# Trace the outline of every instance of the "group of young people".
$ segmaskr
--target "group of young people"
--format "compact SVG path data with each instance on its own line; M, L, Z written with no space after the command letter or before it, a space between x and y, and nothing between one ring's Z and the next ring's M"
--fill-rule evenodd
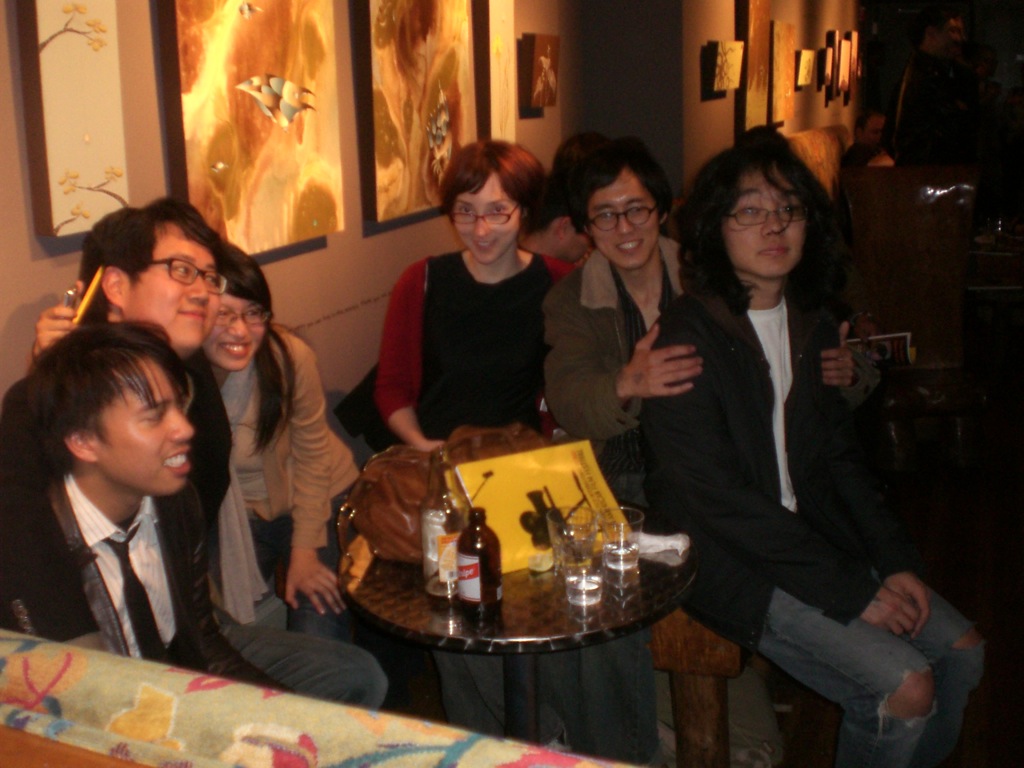
M456 152L441 183L441 206L463 248L413 263L395 285L386 317L373 400L397 440L428 451L460 425L540 424L543 408L569 436L593 440L612 488L623 502L647 504L656 527L690 533L703 563L687 608L715 630L764 656L845 708L837 765L936 765L955 745L967 696L982 674L983 642L971 624L925 585L919 556L865 465L841 390L854 376L844 334L826 308L842 285L845 257L830 200L782 138L741 142L710 161L678 216L681 245L661 234L674 204L666 175L640 140L599 140L546 181L541 163L522 147L498 141L479 141ZM93 328L71 331L71 312L54 308L40 319L37 347L42 349L27 379L8 393L0 422L0 484L19 490L0 501L4 525L35 541L44 518L49 560L59 554L64 583L83 582L96 561L111 594L117 594L116 560L104 539L85 539L97 557L84 567L52 496L65 494L84 534L78 490L107 517L113 538L130 537L142 518L155 518L158 542L171 537L165 496L188 508L193 597L176 624L156 621L170 650L197 616L206 631L198 647L229 653L202 597L206 537L212 538L222 631L238 650L274 644L248 619L272 561L289 556L286 595L303 640L343 647L346 634L327 531L331 500L356 476L351 455L327 427L315 360L307 346L272 320L269 289L254 261L210 236L192 210L179 221L152 212L189 207L164 200L137 213L152 242L123 238L134 213L115 214L96 226L83 253L83 279L102 264L103 314ZM657 748L652 667L642 632L598 647L541 656L541 731L581 752L636 762L648 762ZM3 624L65 640L99 631L110 648L137 652L124 600L113 599L117 623L89 587L63 599L77 606L50 616L37 581L52 582L55 571L7 548L19 578L2 577ZM489 734L503 731L501 671L486 657L437 652L444 702L450 721ZM86 361L94 348L130 349L126 337L153 335L136 321L152 323L174 352L169 361L143 349L99 366L95 395L77 398L74 421L48 386L86 387ZM127 407L153 435L152 473L126 479L107 415ZM87 492L96 469L128 502L113 516ZM278 682L302 690L256 653L246 657ZM568 260L524 247L537 242L565 243ZM308 656L295 647L279 661L287 668ZM357 658L365 687L366 670L380 671L372 658ZM184 486L190 474L202 504ZM195 667L195 656L171 659Z

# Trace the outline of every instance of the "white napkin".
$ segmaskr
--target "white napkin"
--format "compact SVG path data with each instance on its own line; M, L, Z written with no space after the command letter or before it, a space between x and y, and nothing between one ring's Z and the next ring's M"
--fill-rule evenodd
M639 538L640 556L648 560L658 561L670 566L677 566L683 562L682 555L690 546L690 537L684 533L669 535L654 535L641 532Z

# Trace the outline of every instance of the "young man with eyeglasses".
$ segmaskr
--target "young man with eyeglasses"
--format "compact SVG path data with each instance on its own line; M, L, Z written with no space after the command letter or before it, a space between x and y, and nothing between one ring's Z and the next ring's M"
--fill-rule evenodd
M80 277L83 287L101 270L99 287L79 321L85 325L122 321L151 323L163 329L174 352L183 360L192 390L188 416L197 431L191 441L191 480L200 498L207 536L215 536L220 508L230 483L229 468L232 434L216 380L201 347L213 324L226 283L217 269L223 246L219 236L190 204L165 197L142 208L125 208L100 219L84 241ZM238 649L247 660L295 691L320 698L376 707L381 703L387 686L382 672L369 655L349 644L252 624L238 627ZM0 489L20 495L26 514L48 515L50 477L38 429L27 406L29 394L25 378L6 392L0 417ZM45 311L37 323L36 354L74 330L76 310L58 305ZM356 680L351 671L357 667L363 669Z
M702 359L693 345L670 345L655 349L660 316L683 291L679 244L659 233L672 205L671 187L663 170L639 138L616 139L592 151L570 177L569 207L576 227L590 236L595 248L585 264L554 287L545 299L545 337L551 348L545 363L545 393L554 418L572 437L592 440L611 489L621 503L647 505L644 490L646 472L639 418L645 399L689 393L702 371ZM643 632L584 652L583 665L632 665L633 689L619 692L620 716L635 723L632 761L645 760L656 743L652 664ZM824 380L830 384L849 384L853 373L835 350L823 364ZM596 694L588 699L598 703L603 698ZM591 718L603 716L596 706Z

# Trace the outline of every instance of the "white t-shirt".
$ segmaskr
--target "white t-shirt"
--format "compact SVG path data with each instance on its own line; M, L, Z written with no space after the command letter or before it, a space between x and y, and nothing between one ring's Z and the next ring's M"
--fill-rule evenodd
M769 364L774 396L773 419L773 429L781 492L780 503L791 511L796 511L797 504L788 468L788 459L785 441L785 402L792 384L792 367L786 303L784 299L777 307L767 310L748 310L748 314Z

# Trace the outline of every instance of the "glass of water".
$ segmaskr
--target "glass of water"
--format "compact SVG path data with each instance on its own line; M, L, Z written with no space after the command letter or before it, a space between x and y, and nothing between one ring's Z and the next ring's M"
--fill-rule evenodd
M611 570L620 571L637 569L639 564L639 544L644 518L643 512L636 508L624 506L602 511L601 526L603 537L603 558L605 566Z

